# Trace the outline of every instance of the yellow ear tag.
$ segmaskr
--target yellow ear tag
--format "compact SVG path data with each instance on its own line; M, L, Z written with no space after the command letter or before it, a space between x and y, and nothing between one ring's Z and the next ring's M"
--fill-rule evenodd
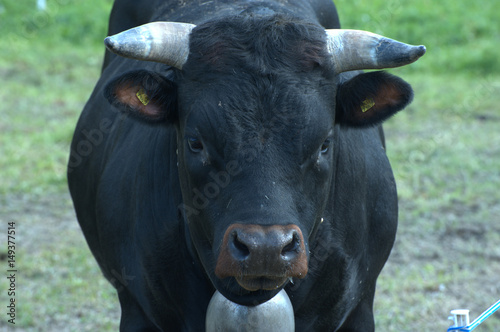
M150 100L148 96L143 88L141 88L136 94L137 97L141 103L145 106L150 102Z
M363 113L366 112L374 106L375 104L374 100L372 98L368 98L364 100L361 105L361 110Z

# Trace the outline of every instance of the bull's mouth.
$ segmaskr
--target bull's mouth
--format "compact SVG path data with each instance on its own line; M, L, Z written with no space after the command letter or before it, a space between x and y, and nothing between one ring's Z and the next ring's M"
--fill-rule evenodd
M268 290L276 290L285 284L288 278L284 277L275 277L253 276L246 276L242 277L235 277L238 284L243 288L249 291Z

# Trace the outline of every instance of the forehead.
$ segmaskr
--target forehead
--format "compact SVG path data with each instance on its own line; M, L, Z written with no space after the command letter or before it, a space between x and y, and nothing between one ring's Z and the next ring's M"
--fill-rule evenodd
M180 119L187 126L195 126L201 131L210 128L222 139L229 134L242 140L247 140L251 137L279 134L284 139L290 139L290 135L301 136L309 130L324 131L333 116L335 90L334 77L326 51L324 30L316 25L279 16L262 18L236 17L238 18L206 23L194 29L190 38L190 54L182 72L179 87Z
M200 133L203 137L228 150L236 150L249 145L256 147L274 149L279 148L281 152L297 154L308 141L316 141L315 136L324 137L333 125L334 94L330 85L313 84L307 79L296 76L292 78L286 76L248 77L248 75L234 75L230 77L221 76L219 80L208 82L191 82L183 86L179 94L181 109L181 126L192 133Z
M308 72L320 66L327 68L329 63L329 58L326 46L326 34L323 28L316 24L281 15L267 16L236 16L209 22L197 26L190 35L190 53L186 63L183 68L186 73L197 75L201 73L214 72L230 74L236 68L250 72L269 73L286 71L291 72Z
M203 82L192 82L183 86L180 92L181 104L185 114L205 112L219 118L223 117L230 121L237 121L241 123L249 122L265 122L277 117L286 117L298 120L304 117L309 110L311 102L317 103L318 98L310 98L317 92L311 91L305 95L301 94L306 88L299 88L298 84L276 77L248 78L247 74L230 77L222 77L218 80L207 83Z

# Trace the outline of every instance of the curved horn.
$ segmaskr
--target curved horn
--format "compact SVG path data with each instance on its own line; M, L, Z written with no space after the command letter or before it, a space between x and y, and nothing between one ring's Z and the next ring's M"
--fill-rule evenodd
M186 23L166 22L153 22L127 30L118 34L105 38L105 46L112 52L122 56L134 59L159 62L181 69L186 61L189 54L189 35L195 25Z
M337 71L339 73L353 70L390 68L402 66L412 63L425 54L426 50L424 45L416 46L410 45L393 40L370 32L358 30L327 29L327 45L329 53L331 54Z

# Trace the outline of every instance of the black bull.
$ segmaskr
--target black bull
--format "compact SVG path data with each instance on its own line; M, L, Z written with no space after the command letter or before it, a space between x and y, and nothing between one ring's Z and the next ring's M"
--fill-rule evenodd
M412 88L401 79L383 72L362 73L356 70L394 67L411 63L424 53L426 48L406 45L376 35L330 29L341 29L335 7L329 0L251 1L143 1L119 0L114 4L109 27L110 35L153 21L185 22L193 25L151 25L106 39L107 48L128 58L107 52L101 77L80 118L73 139L68 170L69 185L77 216L87 241L104 274L117 289L122 310L121 330L203 331L207 305L216 289L229 299L245 306L265 302L284 288L293 303L297 331L369 331L375 329L372 310L376 279L392 248L397 226L397 194L392 172L384 150L384 138L380 123L412 101Z

